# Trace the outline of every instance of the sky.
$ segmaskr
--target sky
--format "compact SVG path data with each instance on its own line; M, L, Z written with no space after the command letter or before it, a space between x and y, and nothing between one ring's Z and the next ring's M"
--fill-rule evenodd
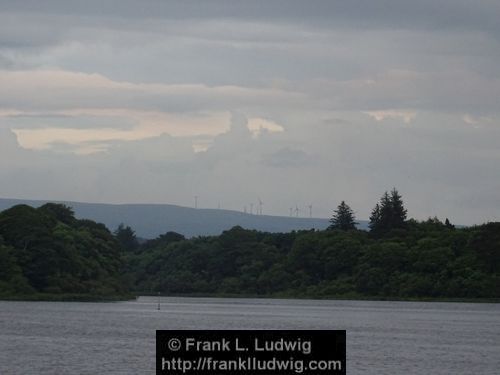
M383 192L396 187L402 195L410 216L421 221L434 216L464 225L500 220L500 1L486 0L273 1L130 1L0 1L0 197L112 203L164 203L192 206L197 195L199 207L254 211L260 198L264 214L289 216L290 208L298 207L300 216L308 217L311 204L314 217L328 217L343 199L350 205L359 219L366 219Z

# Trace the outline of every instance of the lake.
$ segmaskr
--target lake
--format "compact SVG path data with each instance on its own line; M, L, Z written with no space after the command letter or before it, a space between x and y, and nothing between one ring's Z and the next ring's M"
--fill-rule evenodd
M347 374L467 374L498 375L500 371L500 304L444 303L428 302L341 301L257 299L183 298L161 297L161 311L157 311L157 297L142 297L135 301L108 303L44 302L16 302L0 301L0 374L153 374L155 370L155 329L347 329Z

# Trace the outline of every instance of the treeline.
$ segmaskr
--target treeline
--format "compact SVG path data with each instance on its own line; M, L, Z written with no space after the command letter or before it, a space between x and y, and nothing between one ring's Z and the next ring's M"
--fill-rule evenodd
M82 296L101 297L123 295L128 292L197 295L271 296L321 298L382 298L423 299L427 298L500 299L500 222L467 228L456 228L447 220L443 223L436 218L421 222L408 218L400 194L395 190L384 194L372 212L369 231L356 230L354 213L344 201L333 212L330 228L323 231L302 231L287 233L268 233L244 229L237 226L216 236L187 239L178 233L168 232L155 239L145 241L137 239L132 228L122 225L112 233L103 225L89 220L77 220L70 208L57 204L48 204L36 209L22 204L0 213L0 297L40 295L59 295L71 298Z
M434 218L424 222L408 221L405 229L394 230L381 237L376 237L365 231L351 230L302 231L283 234L264 233L235 227L219 236L167 241L151 247L139 247L127 256L128 272L137 291L170 294L237 295L337 298L345 297L404 298L500 298L500 223L491 223L467 229L452 229Z
M71 208L58 204L48 203L36 209L26 205L18 205L0 213L0 298L40 298L95 299L118 298L127 295L129 287L123 282L122 273L124 268L123 255L119 243L112 233L103 225L89 220L76 220Z
M442 298L500 298L500 223L490 223L469 228L456 229L447 218L444 224L436 218L421 222L406 218L407 213L401 195L395 189L384 194L373 210L370 220L370 232L357 230L353 212L345 202L341 203L333 214L330 227L324 231L303 231L287 233L266 233L235 227L217 236L185 239L177 234L169 233L155 240L130 246L126 261L131 284L140 292L176 294L237 295L337 298ZM126 238L129 245L134 242L132 229L123 227L117 231Z

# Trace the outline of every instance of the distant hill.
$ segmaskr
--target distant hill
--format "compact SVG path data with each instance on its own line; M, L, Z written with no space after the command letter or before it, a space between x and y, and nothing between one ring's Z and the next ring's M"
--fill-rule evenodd
M76 217L90 219L104 224L112 231L116 229L121 222L134 228L138 237L149 239L154 238L168 231L174 231L182 234L187 237L206 235L217 235L237 225L247 229L253 229L270 232L289 232L293 230L316 229L325 229L329 224L328 219L316 218L301 218L246 214L237 211L213 209L198 209L166 204L102 204L58 201L34 200L0 199L0 211L4 210L18 204L26 204L34 207L38 207L48 202L63 203L73 208ZM367 221L360 221L359 229L367 229Z

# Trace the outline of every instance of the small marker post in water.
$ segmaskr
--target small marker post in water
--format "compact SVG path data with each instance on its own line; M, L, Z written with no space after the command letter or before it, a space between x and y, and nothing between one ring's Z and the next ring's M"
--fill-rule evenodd
M160 306L160 292L158 292L158 303L157 310L159 311L161 309Z

